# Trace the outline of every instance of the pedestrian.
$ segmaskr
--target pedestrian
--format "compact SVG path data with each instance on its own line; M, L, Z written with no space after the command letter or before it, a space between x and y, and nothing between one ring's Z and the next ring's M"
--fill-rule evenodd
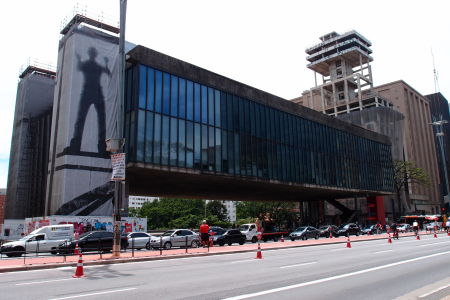
M418 220L414 220L413 225L413 229L415 233L416 236L418 233L419 225L417 221Z
M205 247L209 245L209 232L210 228L206 220L203 220L202 225L201 225L199 230L201 238L202 245Z
M397 225L395 222L391 225L391 229L393 233L393 238L398 240L399 239L399 235Z
M446 226L446 230L448 234L450 231L450 218L448 220L447 218Z

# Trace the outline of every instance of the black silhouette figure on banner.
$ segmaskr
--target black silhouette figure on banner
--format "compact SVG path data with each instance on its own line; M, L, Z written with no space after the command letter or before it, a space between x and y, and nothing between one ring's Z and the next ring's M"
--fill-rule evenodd
M95 48L91 47L88 50L89 59L82 62L80 55L77 53L78 68L83 74L84 78L84 82L78 109L77 117L74 128L74 134L70 143L70 152L75 153L80 153L83 131L86 123L86 119L89 109L93 104L97 113L98 135L98 153L102 154L106 154L106 145L105 141L106 137L106 122L104 97L101 85L101 77L103 73L111 77L111 73L108 67L109 58L105 57L104 58L105 67L97 63L96 59L98 52Z

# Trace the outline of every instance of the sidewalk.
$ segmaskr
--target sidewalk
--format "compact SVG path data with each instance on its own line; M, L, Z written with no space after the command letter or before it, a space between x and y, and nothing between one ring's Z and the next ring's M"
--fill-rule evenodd
M209 248L197 248L162 250L140 251L135 250L133 255L131 250L121 254L121 258L112 258L110 253L104 254L89 254L83 255L83 259L84 265L89 265L112 264L139 261L157 260L210 255L218 255L228 253L232 253L255 252L258 244L248 243L243 245L221 246L216 246ZM35 257L35 256L16 258L0 259L0 273L6 272L56 268L67 266L75 266L78 260L78 256L56 256ZM347 243L347 237L340 237L338 238L323 238L316 240L308 240L304 241L300 240L294 241L287 239L283 242L260 243L261 250L272 250L286 248L304 247L317 245ZM356 242L374 240L387 239L388 235L385 233L377 235L363 235L358 237L354 236L350 237L351 243ZM414 233L402 233L399 237L414 236ZM447 233L440 232L438 237L447 237ZM419 235L433 235L433 233L427 233L424 231Z

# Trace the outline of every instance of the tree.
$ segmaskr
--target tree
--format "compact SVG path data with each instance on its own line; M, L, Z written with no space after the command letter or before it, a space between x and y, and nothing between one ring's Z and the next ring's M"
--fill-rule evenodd
M207 219L209 220L211 216L216 216L219 221L227 221L227 211L226 207L221 201L213 200L214 201L209 201L206 206L207 215Z
M293 227L298 213L295 209L297 204L292 202L272 201L244 201L242 202L238 202L237 207L237 217L239 221L238 223L244 222L248 222L249 218L253 222L256 218L260 218L264 222L269 222L274 224L279 228L289 228Z
M399 209L401 214L401 192L403 188L405 191L408 184L418 184L424 186L430 186L430 179L426 171L421 168L415 166L414 162L410 161L394 160L394 186L396 193Z

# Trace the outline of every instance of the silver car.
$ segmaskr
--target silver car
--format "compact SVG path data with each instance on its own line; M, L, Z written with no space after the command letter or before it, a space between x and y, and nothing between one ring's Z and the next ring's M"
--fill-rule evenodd
M156 236L152 236L150 244L152 248L159 248L161 247L167 250L173 247L190 247L197 248L200 243L199 235L192 231L187 229L175 229L164 232L161 236L157 237Z
M128 248L133 248L139 250L144 248L149 249L151 249L150 242L152 237L150 234L143 232L132 232L127 235L128 241Z

